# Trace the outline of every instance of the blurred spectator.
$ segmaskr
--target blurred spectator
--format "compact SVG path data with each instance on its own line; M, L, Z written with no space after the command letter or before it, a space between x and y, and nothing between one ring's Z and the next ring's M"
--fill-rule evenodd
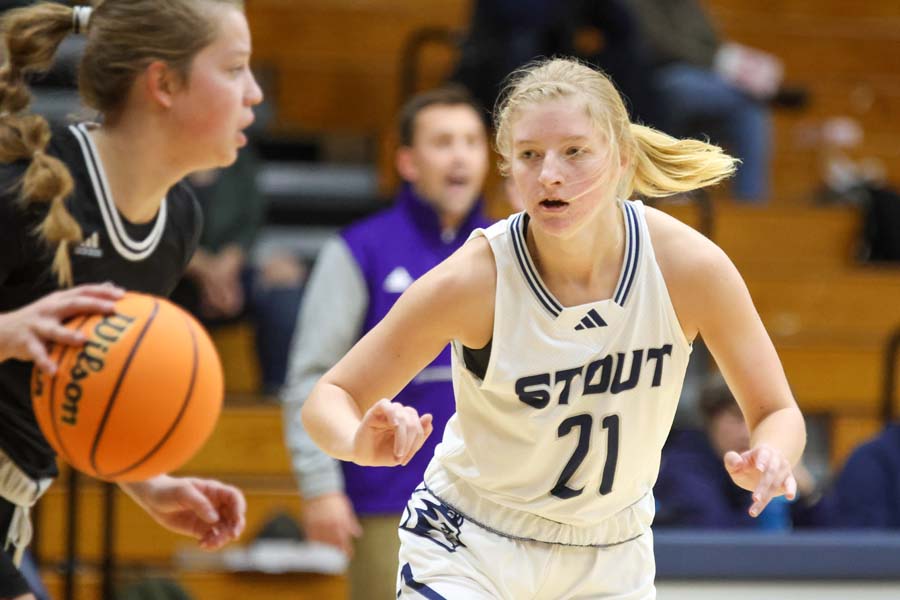
M286 254L269 256L257 266L250 263L250 253L265 214L265 205L256 183L257 159L248 147L241 152L236 163L229 168L193 173L187 181L196 194L204 216L204 224L199 247L187 268L186 274L171 298L195 314L208 326L212 327L246 317L251 318L255 325L257 350L265 393L276 393L284 381L288 354L305 275L305 267L295 256Z
M783 70L781 62L770 54L740 45L720 40L707 14L698 0L631 0L650 51L650 57L656 66L652 75L654 88L664 109L658 126L676 137L697 137L707 135L727 146L742 162L734 180L733 193L741 201L764 201L769 195L769 164L772 133L767 102L776 96L781 84Z
M493 107L505 78L516 69L541 56L566 55L578 56L600 67L611 77L625 97L635 120L654 120L657 111L646 74L647 63L643 58L643 48L638 39L638 25L624 0L477 0L454 79L467 86L484 107Z
M450 373L449 346L394 399L433 415L434 432L406 467L376 468L336 462L317 448L303 429L299 410L318 379L350 349L354 343L383 318L408 286L460 247L474 228L487 226L478 201L488 168L488 144L481 111L462 88L452 87L423 93L411 99L400 112L400 146L395 157L397 170L405 182L393 206L342 231L322 248L308 285L298 321L298 331L292 352L289 380L283 392L285 433L305 503L304 526L309 539L331 544L351 555L350 584L352 599L394 598L399 552L398 523L409 496L421 480L446 423L455 410Z
M900 423L891 423L872 440L860 446L851 454L836 481L831 494L835 503L834 524L840 527L900 529Z
M610 76L625 99L632 121L653 124L658 123L662 117L662 107L653 89L648 75L651 65L646 45L641 38L642 30L634 12L626 0L581 0L577 23L575 48L576 54L599 67ZM584 41L592 30L599 34L599 45L594 51Z
M724 467L723 458L727 451L743 452L750 447L750 434L738 405L721 376L714 375L706 383L699 399L705 430L673 430L664 450L659 476L654 491L657 504L655 526L693 527L715 529L748 528L772 530L789 530L793 524L806 526L821 523L825 518L819 511L821 507L815 504L816 497L814 480L800 463L793 469L798 485L797 499L791 505L781 496L772 500L758 518L752 518L747 511L752 503L751 492L738 487L732 480Z
M572 0L476 0L466 38L462 46L460 59L454 79L467 87L482 106L492 109L500 92L502 83L507 75L538 56L559 54L572 54L572 23L576 9L576 2Z

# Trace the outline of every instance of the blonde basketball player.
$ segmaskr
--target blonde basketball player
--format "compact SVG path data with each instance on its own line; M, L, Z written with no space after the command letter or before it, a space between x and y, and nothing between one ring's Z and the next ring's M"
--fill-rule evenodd
M514 75L496 116L497 147L526 210L475 234L458 252L412 285L382 322L367 335L317 384L302 412L312 438L334 457L367 465L405 465L431 431L429 416L389 400L450 342L457 407L419 489L412 496L400 524L401 547L398 592L400 598L490 599L655 598L651 525L654 509L652 489L683 381L693 338L702 334L739 402L752 433L752 449L724 457L729 471L737 484L754 491L750 514L757 515L775 495L793 496L797 486L791 471L805 445L805 428L775 351L738 272L718 247L686 226L629 198L635 190L647 196L663 196L715 183L734 172L734 160L704 142L674 139L629 121L621 99L605 75L569 59L539 62Z

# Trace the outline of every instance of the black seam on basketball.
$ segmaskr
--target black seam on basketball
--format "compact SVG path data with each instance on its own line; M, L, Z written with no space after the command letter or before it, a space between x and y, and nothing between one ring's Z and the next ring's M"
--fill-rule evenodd
M141 458L133 464L116 472L107 474L108 477L118 477L140 466L152 457L165 443L169 439L181 420L192 398L198 370L198 348L196 336L193 327L186 317L185 322L191 336L193 352L193 360L191 376L185 398L179 411L168 430L160 439L154 447Z
M68 451L62 437L59 432L59 425L56 418L56 407L55 396L56 386L60 372L59 370L67 353L75 347L66 345L63 349L57 362L58 371L52 378L50 392L48 396L48 400L50 404L50 418L52 425L52 429L59 447L64 459L72 465L71 456ZM81 318L81 321L76 325L76 330L80 330L92 316L88 315Z
M90 454L90 463L96 474L101 477L105 476L98 467L96 463L96 455L99 445L100 440L103 434L110 414L125 376L136 353L145 335L155 318L159 310L159 303L154 300L154 305L152 310L129 353L124 363L106 406L104 413L97 431L95 435Z

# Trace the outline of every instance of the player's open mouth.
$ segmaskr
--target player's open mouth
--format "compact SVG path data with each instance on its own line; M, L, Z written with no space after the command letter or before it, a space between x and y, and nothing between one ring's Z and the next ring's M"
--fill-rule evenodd
M562 200L554 199L545 199L540 202L541 207L552 210L565 208L569 203Z
M448 176L446 180L447 185L453 187L458 188L467 186L469 182L468 178L464 176Z

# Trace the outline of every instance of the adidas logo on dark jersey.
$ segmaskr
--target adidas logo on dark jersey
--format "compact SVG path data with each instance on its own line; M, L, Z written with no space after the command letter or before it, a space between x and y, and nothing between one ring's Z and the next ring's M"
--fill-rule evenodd
M575 330L581 330L607 326L607 324L597 312L595 309L591 309L582 319L580 323L575 328Z
M73 253L77 255L100 258L104 255L99 243L99 236L98 232L94 232L75 247Z

